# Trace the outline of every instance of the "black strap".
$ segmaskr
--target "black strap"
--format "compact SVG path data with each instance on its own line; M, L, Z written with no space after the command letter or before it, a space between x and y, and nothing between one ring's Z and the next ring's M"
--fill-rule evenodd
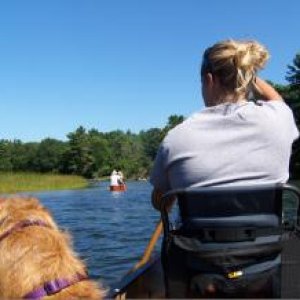
M269 228L261 228L245 227L240 228L203 228L196 231L191 231L187 232L183 230L172 231L171 234L174 235L180 235L186 237L191 237L199 239L202 243L223 242L234 242L253 241L257 238L260 237L274 235L280 235L283 233L282 228L278 227L274 228L273 227Z
M200 241L194 238L187 237L181 236L173 236L172 240L166 241L165 239L165 250L168 251L173 244L174 244L181 249L195 254L203 258L226 256L245 256L255 256L268 255L281 252L282 248L282 241L267 242L263 244L256 244L254 243L250 245L238 244L240 245L228 243L226 246L224 243L220 243L220 246L216 245L212 247L204 247L204 244Z

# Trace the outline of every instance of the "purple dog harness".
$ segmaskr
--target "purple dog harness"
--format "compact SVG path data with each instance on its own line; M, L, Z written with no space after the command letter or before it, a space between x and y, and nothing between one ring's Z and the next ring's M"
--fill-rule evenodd
M64 289L72 285L88 278L86 275L84 275L77 273L73 278L69 280L65 279L57 279L46 282L43 286L40 287L27 294L22 298L24 299L39 299L43 297L52 295L59 292Z
M77 273L73 278L69 279L56 279L49 281L45 283L40 287L25 295L22 299L40 299L43 297L52 295L59 292L64 289L83 280L88 279L88 276ZM48 224L40 220L33 221L25 220L18 223L8 230L1 235L0 236L0 242L14 232L29 226L39 226L51 228Z

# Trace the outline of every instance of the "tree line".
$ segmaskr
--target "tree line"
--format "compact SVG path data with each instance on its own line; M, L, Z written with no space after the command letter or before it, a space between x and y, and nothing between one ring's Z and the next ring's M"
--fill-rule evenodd
M40 142L29 142L25 143L19 140L0 140L0 171L9 171L14 172L25 171L47 173L51 173L74 174L83 176L87 178L95 178L109 175L113 169L121 169L125 174L127 178L143 178L148 176L150 171L160 143L169 130L184 120L184 116L180 115L171 115L168 119L167 124L162 128L152 128L148 130L142 130L137 134L127 131L116 130L109 132L101 132L96 129L87 130L81 126L67 135L67 141L62 141L51 138L44 139ZM288 68L286 78L289 84L283 85L271 83L282 94L288 105L292 108L298 128L300 129L300 53L298 53ZM300 142L299 140L294 143L291 161L291 172L292 178L300 178Z
M113 169L121 169L125 174L127 178L143 178L148 176L150 170L158 148L160 143L168 131L184 120L183 115L171 115L168 119L167 125L162 128L152 128L135 134L129 131L125 132L120 130L112 131L107 133L101 132L96 129L87 130L81 126L67 135L67 141L62 141L51 138L44 139L40 142L32 142L24 143L19 140L0 140L0 171L7 171L14 172L25 171L47 173L51 173L74 174L83 176L87 178L95 178L109 175Z

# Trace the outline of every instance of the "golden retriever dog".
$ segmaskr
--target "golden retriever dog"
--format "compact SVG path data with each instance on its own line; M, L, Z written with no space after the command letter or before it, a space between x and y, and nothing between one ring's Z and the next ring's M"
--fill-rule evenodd
M0 299L43 299L79 299L83 298L90 299L101 299L105 296L103 289L99 287L97 283L88 278L85 266L72 249L70 239L66 233L59 230L48 210L43 207L36 198L32 198L12 197L14 198L0 199Z

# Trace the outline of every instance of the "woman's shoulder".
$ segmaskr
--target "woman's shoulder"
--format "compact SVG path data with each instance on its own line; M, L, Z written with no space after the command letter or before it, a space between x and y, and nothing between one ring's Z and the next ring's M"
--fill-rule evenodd
M269 101L262 100L258 100L254 102L252 102L252 101L248 103L252 103L253 107L257 108L258 109L263 109L280 110L291 111L290 107L288 106L284 100L267 100Z
M262 134L264 128L266 133L266 134L275 133L278 135L281 132L287 135L291 135L294 139L298 137L298 130L296 126L292 110L283 100L271 100L267 101L261 100L256 101L258 102L253 102L248 105L245 109L238 113L240 117L249 122L249 124L256 124Z
M181 123L175 126L174 128L170 129L164 138L163 143L166 147L169 144L173 144L175 143L182 142L183 139L189 135L186 133L190 131L192 127L191 124L194 120L193 119L193 115L187 118Z
M258 117L260 116L263 118L274 118L278 120L281 119L289 119L293 120L293 113L289 106L282 100L273 100L267 101L259 100L250 105L248 110L251 114L251 112Z
M196 123L198 118L199 120L199 112L195 112L197 113L194 113L190 116L186 118L183 122L177 125L168 132L167 136L176 136L186 132L186 130L190 130L191 128L191 126L195 121Z

